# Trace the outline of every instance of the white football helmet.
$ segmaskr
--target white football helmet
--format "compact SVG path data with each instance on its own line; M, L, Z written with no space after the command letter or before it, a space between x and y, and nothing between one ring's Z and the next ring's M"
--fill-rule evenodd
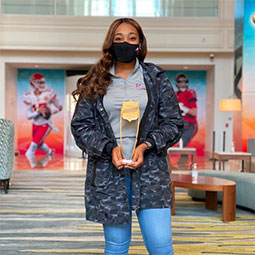
M45 77L40 73L33 73L30 78L30 85L31 85L33 89L39 90L41 92L45 90L46 89L45 82ZM44 86L39 85L41 84L44 84Z

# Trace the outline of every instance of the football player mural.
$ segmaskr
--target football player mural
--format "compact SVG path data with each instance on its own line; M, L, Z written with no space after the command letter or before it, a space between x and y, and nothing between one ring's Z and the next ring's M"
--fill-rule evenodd
M180 109L181 110L184 122L184 131L182 136L183 146L186 147L197 132L198 131L197 118L197 98L196 91L193 89L189 89L188 84L189 86L189 81L188 76L182 73L180 73L176 75L175 79L175 83L177 87L176 95L179 103Z
M60 131L54 125L52 119L52 115L56 114L62 110L62 106L59 101L57 95L55 91L47 86L46 80L43 74L35 72L31 75L30 80L30 84L33 89L25 93L23 97L23 101L25 105L25 114L27 119L32 121L32 140L25 154L31 163L33 161L35 153L37 149L42 151L51 156L54 152L54 148L50 148L45 141L46 138L52 130L57 133Z
M166 72L171 83L175 85L175 91L179 104L182 115L185 125L185 129L182 138L179 143L174 146L183 147L191 147L196 149L196 156L205 156L206 138L208 124L206 121L207 103L211 96L207 90L207 72L204 70L167 70ZM183 165L188 158L183 154L180 158L180 164Z

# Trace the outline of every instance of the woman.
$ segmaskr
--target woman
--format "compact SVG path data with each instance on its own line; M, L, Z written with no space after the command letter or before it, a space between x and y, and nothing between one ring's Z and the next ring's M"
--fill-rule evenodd
M171 231L171 187L169 174L166 161L166 150L180 139L183 127L183 123L175 94L165 73L158 67L153 64L147 64L143 62L147 52L146 39L140 26L135 20L128 18L122 18L114 21L110 27L103 45L103 56L98 63L91 67L87 75L78 81L77 88L73 93L75 98L79 97L71 126L77 145L88 154L88 160L85 190L86 218L89 220L102 223L104 228L105 244L105 254L128 254L131 237L131 222L132 210L136 211L144 241L148 252L153 255L173 254ZM131 101L139 104L140 117L133 121L120 120L122 102ZM136 144L136 138L137 124L140 124Z

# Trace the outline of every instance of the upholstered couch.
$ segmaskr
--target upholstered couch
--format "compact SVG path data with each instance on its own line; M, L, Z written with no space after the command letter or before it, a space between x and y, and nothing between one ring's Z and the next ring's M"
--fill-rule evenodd
M9 185L9 181L11 177L13 168L14 158L14 126L13 122L4 119L0 119L0 181L3 185L3 187L6 194L8 191Z
M237 172L226 171L206 170L199 170L198 173L200 175L216 177L220 178L225 179L231 180L236 182L236 204L243 207L251 209L251 210L255 211L255 173ZM204 199L205 197L205 193L204 191L194 190L188 190L188 195L195 199ZM218 192L218 201L222 201L222 192Z

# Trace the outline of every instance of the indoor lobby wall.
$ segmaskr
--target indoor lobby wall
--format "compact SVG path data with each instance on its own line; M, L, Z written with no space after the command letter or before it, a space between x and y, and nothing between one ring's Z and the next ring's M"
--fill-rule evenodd
M152 62L159 65L166 70L179 70L184 68L188 68L188 70L203 70L207 71L207 83L206 106L206 135L205 152L212 152L212 147L213 131L215 131L216 137L215 144L215 148L218 149L222 148L222 134L225 129L225 123L228 122L231 117L231 113L227 113L219 112L218 107L218 103L221 98L225 98L233 93L233 87L229 85L232 84L233 80L232 72L233 72L233 53L215 53L213 61L207 53L149 53L146 59L147 62ZM27 54L30 64L24 62L25 60L23 54L19 54L16 52L15 56L8 55L5 56L9 64L5 64L6 82L5 90L6 96L5 101L6 105L4 115L6 118L14 120L15 102L16 93L15 88L15 82L17 78L16 73L17 68L33 68L37 67L50 69L51 68L69 69L70 66L80 68L96 62L100 54L88 53L85 52L78 55L72 53L42 52L44 53L35 52L31 55ZM227 139L226 144L230 144L232 135L231 122L230 123L226 133L227 135Z
M145 61L156 63L166 69L178 69L186 67L190 70L207 70L207 82L210 94L207 90L207 112L208 124L206 150L211 151L212 145L212 130L216 131L218 137L215 141L215 148L220 150L221 144L220 135L225 127L225 122L229 120L229 113L218 113L218 101L233 94L233 49L234 27L234 0L228 1L219 0L219 17L199 18L136 18L143 28L148 41L149 54ZM0 24L0 69L0 118L7 118L12 115L9 111L10 103L7 99L7 88L9 81L7 66L15 69L20 68L46 68L81 69L84 65L88 66L96 62L101 54L101 48L108 26L116 17L82 17L60 16L41 16L1 15ZM232 131L229 127L228 137L232 137Z
M5 73L6 77L5 96L6 94L5 100L6 118L14 122L14 124L17 120L17 70L16 68L11 66L5 65ZM16 135L14 140L15 142L15 149L17 146L17 142Z

